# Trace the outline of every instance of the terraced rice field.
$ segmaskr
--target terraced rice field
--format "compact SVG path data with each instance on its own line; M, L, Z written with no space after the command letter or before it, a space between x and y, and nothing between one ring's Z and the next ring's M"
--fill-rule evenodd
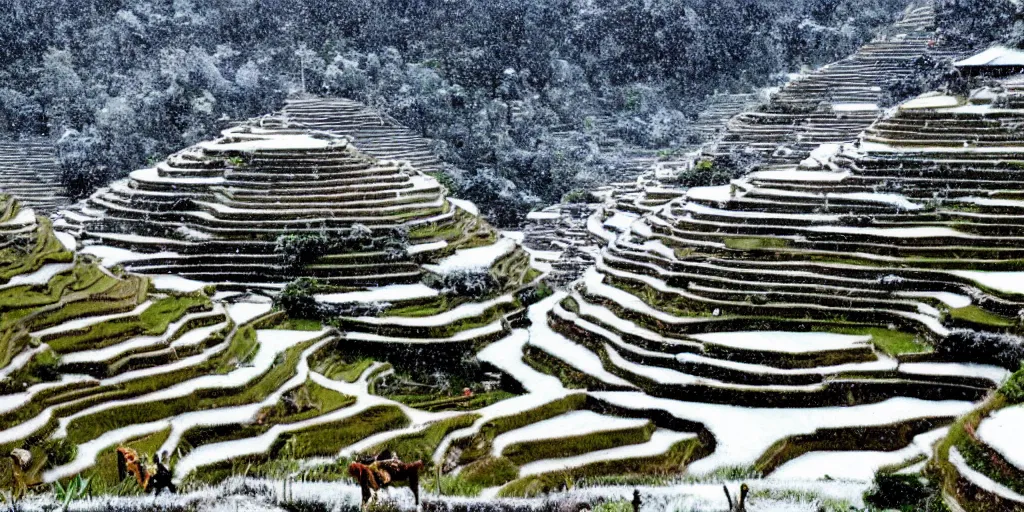
M636 486L650 505L717 509L721 483L751 485L750 510L847 510L878 475L928 475L954 511L1024 510L1024 456L1018 443L1024 400L1019 361L996 355L985 343L1019 344L1024 277L1020 267L1024 82L1013 77L961 97L927 94L882 115L878 109L805 145L808 152L719 187L680 189L659 181L654 169L637 183L600 190L604 203L536 212L533 220L550 224L522 235L496 231L434 180L420 139L379 134L400 128L347 101L295 100L279 114L244 123L109 186L50 221L7 195L0 202L0 449L27 448L34 454L33 477L48 484L88 475L95 493L132 494L140 490L118 481L114 449L126 445L148 454L166 452L185 495L166 504L222 499L230 491L281 503L275 484L296 479L301 498L350 506L358 497L344 470L353 458L386 450L427 464L422 483L430 499L567 496L629 499ZM903 60L923 45L935 13L929 5L909 10L890 37L811 77L863 104L878 96L869 81L899 73L897 64L866 76L847 68L862 59ZM332 307L330 315L288 315L274 299L299 278L318 280L309 300ZM297 235L337 241L294 261L281 242ZM820 97L819 87L798 82L779 97ZM787 144L788 131L769 136L772 144ZM541 508L542 501L497 501ZM685 491L683 503L664 496Z

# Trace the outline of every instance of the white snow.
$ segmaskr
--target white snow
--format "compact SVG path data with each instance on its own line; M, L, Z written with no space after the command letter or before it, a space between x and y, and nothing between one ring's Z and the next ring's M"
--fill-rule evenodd
M942 95L923 95L899 105L899 109L930 109L956 107L960 104L960 100L954 96Z
M194 292L204 288L209 284L185 278L175 275L147 275L154 289L158 290L188 293Z
M221 177L177 177L161 176L157 168L147 168L133 171L128 175L134 180L144 182L158 182L187 185L220 185L225 183L225 178Z
M465 200L449 197L448 199L451 203L469 213L475 216L479 216L480 213L478 208L472 201Z
M965 59L955 62L954 66L959 67L990 66L1024 67L1024 52L1006 47L996 45L982 52Z
M550 211L536 211L532 212L529 212L526 217L527 220L535 220L539 221L548 220L555 220L559 219L562 215L558 212Z
M909 200L904 196L897 194L873 193L860 192L856 193L839 193L829 194L828 197L833 198L848 199L858 201L873 202L889 204L908 211L921 210L922 206Z
M712 201L720 203L726 203L733 198L730 184L721 186L707 187L696 187L689 189L686 193L686 198L707 201Z
M423 265L427 269L440 274L445 274L457 271L467 270L484 269L490 268L498 259L513 251L516 247L516 243L511 239L502 237L493 244L474 248L457 250L454 254L445 258L438 263Z
M1024 496L993 480L987 476L971 468L955 446L949 449L949 461L956 469L960 475L983 490L996 495L1010 501L1020 504L1024 504Z
M330 303L365 302L389 302L433 297L438 295L438 291L421 283L412 284L396 284L356 291L329 294L315 295L316 299L321 302Z
M446 310L436 315L414 317L392 316L371 317L367 316L352 318L357 321L372 325L393 325L423 327L435 327L449 325L459 320L478 316L483 314L486 310L499 305L512 303L515 299L510 295L504 295L482 302L473 302L461 304L454 308Z
M43 265L40 269L28 274L20 274L13 277L5 284L0 285L0 289L5 289L18 286L35 285L43 285L47 283L56 275L74 268L74 263L52 263Z
M236 324L241 325L247 323L253 319L263 315L271 310L272 305L268 303L244 302L230 304L227 308L228 314Z
M1024 405L1014 405L994 412L988 417L982 420L977 430L978 437L1017 468L1024 470L1024 445L1021 441L1021 429L1024 424Z
M974 281L984 286L1000 292L1021 294L1024 293L1024 272L1004 271L986 271L952 270L951 274Z
M83 248L79 253L82 254L94 255L101 260L101 264L107 267L111 267L124 262L152 258L158 259L165 258L177 258L180 256L178 253L166 251L154 253L139 253L126 249L100 245L90 245Z
M932 446L947 433L948 428L941 428L915 436L911 444L901 449L892 451L815 451L807 453L785 463L770 474L769 479L798 480L816 480L826 478L838 480L872 481L877 470L884 466L900 464L922 455L930 456Z
M75 251L77 248L77 241L74 236L68 233L60 232L54 232L56 237L67 250L71 251Z
M810 231L858 235L867 235L902 238L956 237L967 238L966 234L950 228L942 227L885 228L864 227L830 225L828 226L810 226L805 229Z
M688 471L694 474L704 474L721 467L750 465L776 441L794 435L811 433L820 428L883 425L916 418L958 416L971 410L972 403L964 401L932 401L901 397L892 398L878 403L845 407L789 408L757 408L686 401L652 397L639 392L591 392L595 397L629 409L662 409L679 418L702 423L713 433L717 441L716 452L691 464Z
M537 304L545 304L545 309L534 307L529 310L528 315L532 323L531 327L529 344L540 349L570 366L590 376L608 384L624 387L634 387L631 383L605 370L601 358L585 347L569 340L560 334L552 330L548 324L546 311L552 307L567 295L563 292L558 292Z
M879 110L878 104L874 103L868 103L833 103L832 106L833 111L839 112L856 111L870 111Z
M697 437L692 433L684 433L663 429L657 429L652 434L650 440L644 443L635 445L627 445L588 453L576 456L535 461L524 465L520 468L520 477L565 470L598 462L620 460L644 457L651 457L663 454L680 441Z
M200 142L199 146L205 149L219 151L233 151L248 152L266 150L309 150L326 148L336 141L329 141L304 134L273 134L241 133L231 129L223 131L223 135L232 139L222 139Z
M146 301L132 310L127 312L82 318L68 321L58 325L31 333L35 337L42 337L64 332L80 329L101 323L122 318L137 316L149 307L153 301Z
M995 366L972 363L934 362L912 362L900 364L899 371L904 373L920 375L976 377L989 380L998 385L1004 382L1012 373L1003 368Z
M959 308L968 306L972 303L972 299L968 296L949 292L934 292L912 291L906 292L897 292L896 295L900 297L915 298L933 298L938 300L952 308Z
M767 170L754 172L747 176L749 180L783 181L830 182L838 182L843 180L850 175L847 172L814 171L810 170L787 169L789 170Z
M623 232L628 231L630 227L639 217L635 214L617 211L603 223L606 226L611 227Z
M823 332L750 331L742 332L720 332L692 335L691 337L704 342L739 349L789 353L793 354L832 351L847 350L869 346L872 338L870 335L852 335Z
M406 250L407 254L412 255L430 251L441 250L448 246L448 242L445 240L438 240L436 241L411 245Z
M516 443L529 442L571 436L576 436L641 427L647 424L650 420L642 419L624 418L599 414L589 410L579 410L570 412L517 429L503 433L494 438L492 445L492 454L499 457L506 447Z

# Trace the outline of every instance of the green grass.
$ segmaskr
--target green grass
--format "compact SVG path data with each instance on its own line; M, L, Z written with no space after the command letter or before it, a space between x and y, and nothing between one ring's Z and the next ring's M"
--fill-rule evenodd
M310 347L315 341L308 341L292 347L279 356L277 362L266 372L252 381L238 388L202 389L190 396L116 407L78 418L68 425L68 438L77 443L93 439L105 432L131 424L142 423L175 416L187 412L233 406L257 402L279 388L289 379L295 375L297 365L303 351Z
M294 458L303 458L319 456L334 456L343 448L378 433L403 428L412 423L398 407L382 405L372 407L349 419L316 426L284 435L287 446L282 446L283 455Z
M223 374L228 373L241 365L248 363L254 357L258 350L258 344L256 331L250 324L239 328L235 332L226 351L220 363L214 373Z
M677 478L691 461L703 454L704 447L696 437L675 443L666 453L658 456L599 462L565 471L547 473L521 478L506 485L498 492L499 497L533 497L542 495L563 487L572 488L579 482L584 480L589 481L594 477L605 475L632 475L643 477Z
M37 217L38 226L35 239L25 251L12 247L0 250L0 282L8 282L13 276L34 272L47 263L65 263L73 261L74 257L73 253L67 250L54 234L49 220L42 217Z
M317 320L303 319L294 319L288 318L272 328L273 329L307 331L320 331L323 327L321 322Z
M768 237L732 237L723 239L727 248L735 250L742 250L746 251L757 250L780 249L789 247L789 241L784 239Z
M874 346L891 356L896 356L902 354L928 352L932 350L918 335L901 331L878 327L879 328L848 328L824 329L835 333L848 334L871 335Z
M315 362L313 368L317 371L330 379L353 383L357 381L362 374L374 364L374 360L370 358L362 357L354 359L350 359L336 352L331 351L324 359Z
M388 398L405 404L414 408L433 412L457 410L462 411L469 411L481 408L515 396L507 391L499 390L490 392L477 393L469 397L465 397L461 395L451 396L433 394L417 395L389 395Z
M168 296L153 303L136 317L121 318L92 325L81 333L74 333L47 341L52 348L59 353L102 348L123 341L133 336L152 336L164 333L169 324L182 318L189 311L207 311L213 307L208 296L202 295Z
M982 326L993 327L1010 327L1015 324L1011 319L991 313L973 304L964 307L951 309L949 311L950 316L955 319Z
M259 436L275 425L294 423L321 416L352 405L356 399L321 386L312 381L308 381L301 386L289 392L273 406L262 409L258 414L258 421L248 424L239 424L192 428L183 435L183 443L193 448L206 444Z
M400 436L380 444L371 450L372 453L378 453L386 449L390 450L406 461L422 460L428 462L444 437L453 431L471 426L480 416L473 414L465 414L432 423L420 432Z
M514 480L518 477L519 471L517 464L505 457L485 457L470 464L464 467L459 476L471 485L477 485L481 487L492 487L505 484Z
M456 441L464 448L459 461L465 464L484 457L490 453L492 440L502 433L517 429L574 410L582 408L586 401L586 394L577 393L550 402L539 407L508 416L493 419L483 424L477 434L467 439Z
M560 437L512 444L505 448L502 455L517 465L521 465L538 460L569 457L620 446L640 444L648 441L656 426L649 422L645 425L640 427L599 432L583 435Z

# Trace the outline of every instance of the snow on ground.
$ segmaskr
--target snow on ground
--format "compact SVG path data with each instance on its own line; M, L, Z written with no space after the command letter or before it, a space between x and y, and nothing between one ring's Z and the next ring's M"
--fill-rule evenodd
M679 418L703 423L715 436L717 443L715 451L706 458L696 461L689 466L688 472L699 475L708 473L722 467L750 465L774 443L789 436L811 433L820 428L836 428L857 426L884 425L914 418L958 416L971 410L972 403L964 401L931 401L902 397L892 398L878 403L846 407L786 408L757 408L685 401L654 397L638 392L591 392L595 397L629 409L662 409Z
M559 503L571 503L607 501L631 501L634 489L640 492L642 500L641 512L721 512L725 505L723 483L735 497L741 481L682 483L664 486L619 486L579 487L532 499L512 498L487 499L464 497L434 496L430 488L421 488L421 495L430 502L443 504L440 508L491 512L515 510L525 512L548 512ZM67 505L67 512L107 512L111 510L126 512L148 512L152 510L193 510L197 512L231 512L282 511L283 481L246 478L232 478L219 485L176 494L164 493L159 496L102 496L73 501ZM749 512L819 512L823 499L844 501L855 507L862 506L862 495L869 485L857 482L822 482L767 480L747 481L754 490L767 492L767 497L751 497L746 501ZM304 481L289 482L288 489L295 506L302 504L318 504L325 510L346 510L358 508L360 500L360 488L349 479L334 482ZM416 510L411 492L405 487L386 488L380 495L389 503L394 503L401 510ZM42 512L62 508L63 504L56 502L51 494L32 496L18 504L27 512Z
M147 275L155 290L166 291L190 293L203 289L208 283L188 279L175 275Z
M80 253L95 256L100 259L102 266L111 267L124 262L129 261L151 258L159 259L168 258L179 258L179 253L166 251L155 253L139 253L126 249L119 248L101 245L89 245L81 249Z
M630 227L639 217L638 215L624 212L616 211L611 217L604 221L604 226L611 227L623 232L628 231Z
M692 335L692 337L704 342L739 349L790 353L794 354L827 351L847 350L869 346L872 339L870 335L850 335L825 332L748 331L741 332L720 332Z
M523 348L530 338L529 332L524 329L516 329L508 336L488 345L476 355L480 361L489 363L505 372L522 384L525 390L530 393L566 393L561 383L556 377L539 372L522 361Z
M891 451L815 451L804 454L783 464L769 475L769 479L798 480L817 480L821 479L852 480L866 482L873 481L876 471L883 466L898 465L923 455L930 457L932 446L948 432L947 427L938 429L915 436L912 443L902 449Z
M907 238L952 237L977 238L972 237L967 234L950 228L942 227L884 228L830 225L828 226L812 226L805 228L810 231L858 235L868 235L888 237Z
M547 306L542 309L535 305L529 309L528 315L532 323L530 330L530 337L529 344L562 361L566 364L594 378L611 385L626 387L634 387L631 383L605 370L600 357L585 347L569 340L551 329L547 322L546 311L566 296L565 292L558 292L539 303Z
M69 321L38 331L33 332L31 336L38 337L42 337L65 332L84 328L108 321L137 316L147 309L152 303L152 301L147 301L128 312L81 318Z
M448 200L454 205L475 216L479 216L480 213L478 207L473 202L466 200L449 197L448 196Z
M830 198L835 198L859 201L881 203L892 205L904 210L913 211L923 209L921 205L911 201L904 196L897 194L857 192L858 193L836 193L827 195Z
M1005 458L1009 462L1019 469L1024 469L1024 445L1021 441L1021 429L1024 424L1024 405L1015 405L994 412L981 422L977 430L979 438Z
M832 106L833 111L839 112L860 111L868 111L879 110L878 104L874 103L868 103L833 103Z
M1024 272L1004 271L1005 272L993 271L954 270L949 272L954 275L974 281L983 286L1000 292L1021 294L1024 293Z
M211 313L205 313L198 314L187 314L177 321L170 324L162 334L149 336L137 336L103 348L69 353L62 356L62 363L79 363L108 361L127 352L159 344L163 345L184 326L197 318L208 317ZM217 330L225 327L227 323L223 322L214 325L190 330L180 338L174 341L174 346L181 346L199 342ZM223 308L219 303L213 313L223 313Z
M72 251L77 250L77 241L75 237L68 233L60 232L54 232L56 237L67 250Z
M926 94L906 102L899 105L899 109L928 109L956 107L960 104L960 100L956 96L940 95L932 95Z
M440 274L445 274L458 271L490 268L495 261L516 249L515 241L503 237L493 244L474 248L457 250L454 254L445 258L438 263L423 265L427 269Z
M536 211L532 212L529 212L526 217L527 220L545 221L546 220L558 220L561 216L560 212L552 211Z
M437 240L437 241L420 244L414 244L409 246L406 250L407 254L412 255L432 251L444 249L448 246L448 242L445 240Z
M318 301L327 303L370 302L391 302L433 297L438 295L438 291L421 283L413 284L396 284L356 291L339 293L316 295Z
M973 377L987 379L998 385L1003 383L1012 373L1001 367L972 363L936 362L913 362L900 364L899 370L904 373L920 375L933 375Z
M521 477L575 468L598 462L657 456L665 453L675 444L683 440L695 438L697 434L682 432L677 432L665 429L657 429L652 434L650 440L642 444L626 445L608 449L595 451L576 456L534 461L521 466L519 475Z
M74 263L53 263L46 264L34 272L26 274L20 274L13 277L4 284L0 285L0 290L20 286L43 285L47 283L56 275L74 268Z
M1024 496L993 480L987 476L971 468L955 446L949 449L949 461L956 469L960 475L983 490L1013 502L1024 504Z
M394 325L424 327L433 327L449 325L459 320L479 316L491 308L504 304L511 304L515 300L511 295L504 295L482 302L472 302L461 304L455 308L449 309L435 315L414 317L392 316L373 317L369 316L355 317L354 320L373 325Z
M788 169L786 170L770 170L754 172L748 175L747 180L784 181L830 182L838 182L843 180L850 175L847 172L814 171L808 170Z
M707 187L696 187L689 189L686 193L686 198L707 201L712 201L720 203L725 203L729 201L733 198L731 186L726 185L721 186Z
M972 299L965 295L958 294L947 292L928 292L915 291L911 292L898 292L894 295L901 297L914 298L933 298L942 302L952 308L959 308L968 306L972 303Z
M507 432L495 437L492 443L492 454L499 457L506 447L516 443L543 440L571 436L577 436L610 431L641 427L647 424L650 420L640 419L624 418L599 414L589 410L573 411L514 430Z
M227 310L228 314L236 324L241 325L267 313L272 309L272 305L268 303L246 302L241 302L228 305Z

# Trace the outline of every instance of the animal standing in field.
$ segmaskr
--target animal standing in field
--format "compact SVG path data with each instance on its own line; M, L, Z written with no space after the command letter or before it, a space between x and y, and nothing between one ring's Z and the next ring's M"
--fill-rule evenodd
M410 463L403 462L397 458L392 458L390 452L385 452L376 457L371 463L353 462L348 466L348 474L359 483L362 493L362 501L363 507L383 488L403 482L413 491L416 505L419 505L419 471L425 466L421 460Z
M728 512L746 512L745 504L745 500L749 491L749 487L746 483L742 483L740 489L739 500L734 503L727 487L723 484L723 489L726 495L729 506Z
M160 454L154 454L154 460L156 467L156 472L151 474L147 469L145 463L134 449L127 447L118 447L116 451L118 463L118 477L122 482L130 473L145 492L153 492L158 496L163 489L167 489L172 493L176 493L176 487L172 480L173 473L163 462L170 462L169 454L164 453L162 462Z

